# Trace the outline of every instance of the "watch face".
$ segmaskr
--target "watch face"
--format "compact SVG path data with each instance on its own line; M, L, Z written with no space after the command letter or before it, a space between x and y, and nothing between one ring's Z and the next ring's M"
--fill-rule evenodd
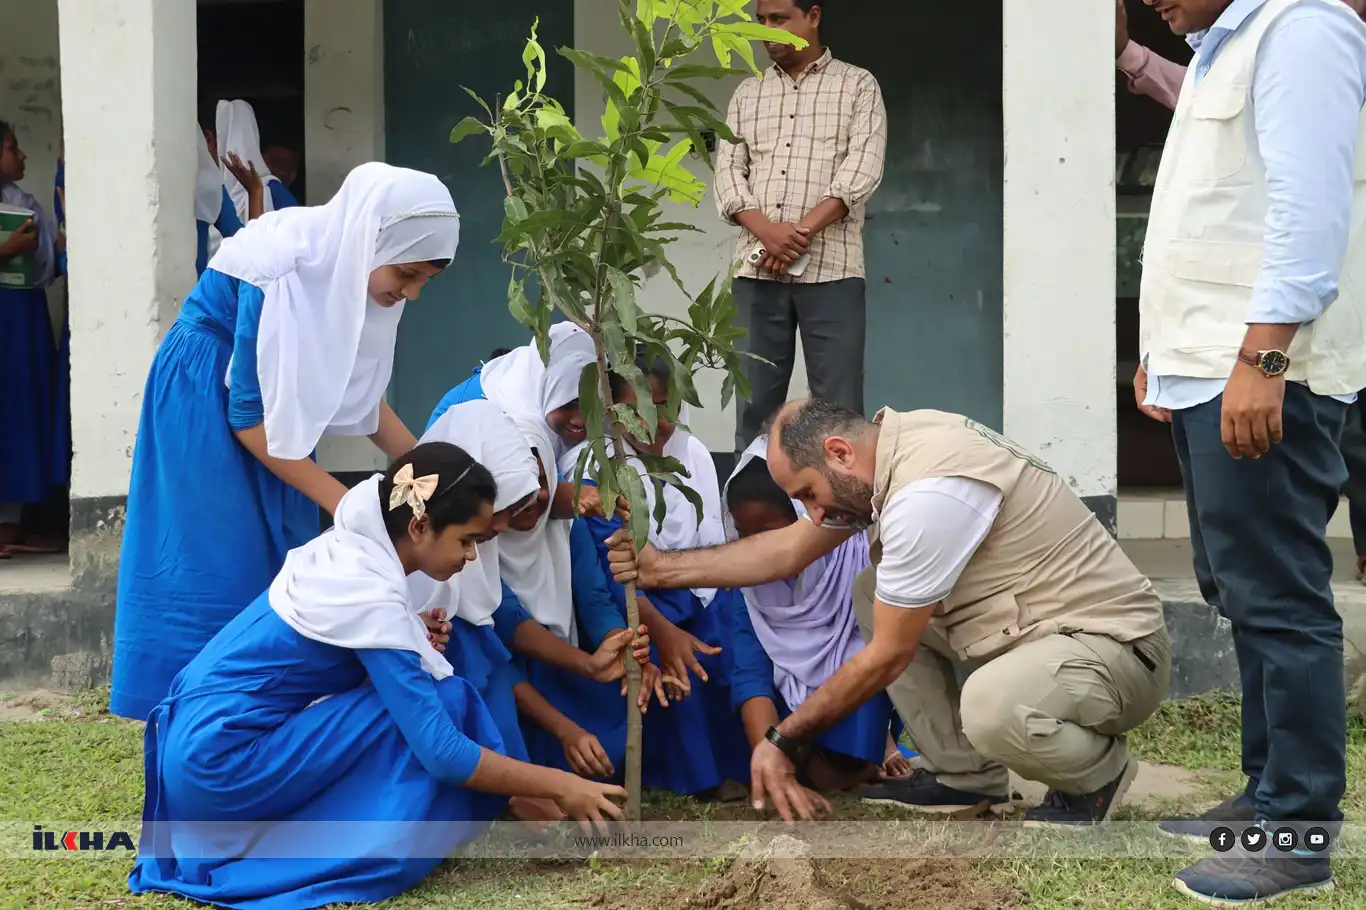
M1282 375L1289 367L1289 358L1282 352L1273 350L1260 352L1260 367L1266 376L1272 377Z

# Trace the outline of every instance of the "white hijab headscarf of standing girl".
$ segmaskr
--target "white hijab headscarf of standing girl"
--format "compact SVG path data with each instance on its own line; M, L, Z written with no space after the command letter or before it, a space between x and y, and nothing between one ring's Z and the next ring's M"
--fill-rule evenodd
M451 407L424 434L419 443L442 442L458 446L490 471L497 485L497 495L493 508L495 513L506 510L539 489L537 464L520 430L494 403L484 400L472 400ZM438 582L420 572L408 577L411 595L422 611L441 608L475 626L492 625L492 617L502 602L502 581L500 573L500 546L505 534L478 545L476 560L446 582Z
M209 267L262 289L265 293L257 341L258 369L269 455L294 460L308 458L325 432L337 435L368 435L378 429L379 407L391 376L397 329L405 303L382 307L369 298L368 281L372 270L387 265L454 259L459 237L459 218L448 190L435 175L371 162L354 168L335 197L324 206L291 208L259 218L225 241Z
M219 100L216 111L216 132L222 185L227 188L241 222L244 226L249 220L249 193L226 166L228 153L236 154L244 165L249 164L254 166L263 183L263 213L273 211L273 200L267 183L272 180L279 182L272 174L264 159L260 145L259 127L252 107L248 102L240 100Z

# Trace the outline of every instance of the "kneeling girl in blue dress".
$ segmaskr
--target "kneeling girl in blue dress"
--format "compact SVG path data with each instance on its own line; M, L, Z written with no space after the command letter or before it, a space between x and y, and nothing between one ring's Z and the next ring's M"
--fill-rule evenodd
M684 698L674 701L667 711L650 712L644 720L643 779L646 787L693 795L708 793L729 779L742 783L748 781L749 755L740 721L730 704L730 686L724 654L732 637L732 591L712 589L639 590L637 594L641 620L647 628L663 674L680 682ZM633 453L671 456L681 462L689 473L685 481L699 496L703 505L701 516L685 496L674 487L664 486L667 514L661 527L651 519L650 540L660 550L692 549L718 545L725 541L719 487L711 454L701 442L664 416L670 377L668 363L639 361L638 366L646 376L661 417L653 440L647 442L624 432L623 440ZM620 622L626 617L625 590L612 579L607 559L606 541L620 526L620 519L584 518L597 558L599 571L615 602ZM636 401L632 386L614 373L611 377L613 400L629 403ZM573 476L583 446L566 453L560 464L561 475ZM651 514L657 492L647 477L644 486ZM628 462L643 474L646 467L634 456Z
M858 534L807 568L797 577L744 589L733 602L734 637L726 658L731 669L731 700L742 719L751 750L765 740L766 733L802 703L864 645L853 606L852 589L856 575L870 564L868 536ZM804 771L804 784L819 790L841 790L882 777L901 776L911 770L891 731L894 724L899 727L890 698L882 692L818 738L818 747ZM745 450L724 490L728 537L734 539L784 527L806 518L802 503L788 498L769 473L765 458L767 437L760 437Z
M429 442L344 495L331 530L291 553L271 587L228 623L176 678L168 696L151 712L145 736L146 795L142 838L129 886L136 892L168 892L202 902L246 910L287 910L388 899L417 884L458 847L476 836L506 807L510 796L553 801L566 816L589 823L620 817L621 789L513 759L480 692L431 646L408 589L408 577L418 572L443 582L465 569L491 524L498 487L489 472L456 446Z
M372 162L352 170L337 195L324 206L277 211L255 220L224 241L163 341L149 371L134 452L118 582L110 710L140 721L165 696L176 673L276 575L288 551L318 535L320 508L333 513L347 488L315 463L313 453L322 435L366 435L392 459L410 450L417 441L382 399L392 372L398 324L405 306L455 256L460 222L447 187L431 175Z

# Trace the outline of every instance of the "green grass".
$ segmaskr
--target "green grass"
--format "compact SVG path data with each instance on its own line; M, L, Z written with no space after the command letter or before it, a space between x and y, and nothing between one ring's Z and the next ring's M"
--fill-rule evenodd
M0 803L9 819L62 821L126 820L140 816L142 797L142 727L106 715L99 692L76 697L71 708L50 709L38 722L0 722ZM683 896L724 865L716 860L633 863L538 862L489 860L449 862L418 889L379 906L386 908L455 908L562 910L619 906L608 897L628 893L637 907L679 905ZM1179 861L1136 860L979 860L976 872L1024 888L1031 910L1074 908L1172 910L1196 907L1169 887ZM0 908L188 908L196 905L169 897L130 895L125 880L131 862L124 857L93 860L85 858L0 861ZM1142 758L1211 773L1211 800L1219 796L1218 788L1236 786L1238 762L1238 703L1232 699L1209 697L1166 705L1131 738L1135 750ZM1366 861L1337 861L1335 867L1338 890L1330 896L1287 900L1276 907L1334 910L1366 906ZM1354 720L1349 729L1349 790L1344 806L1349 818L1366 818L1366 721ZM682 798L654 795L650 805L675 817L706 820L717 810ZM1130 819L1154 813L1128 812Z

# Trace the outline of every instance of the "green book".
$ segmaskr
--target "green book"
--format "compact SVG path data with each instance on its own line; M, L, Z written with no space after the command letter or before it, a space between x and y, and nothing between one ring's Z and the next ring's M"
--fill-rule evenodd
M32 253L0 260L0 288L11 289L32 289L35 285L35 260ZM26 222L35 218L35 213L27 209L8 205L0 204L0 244L5 243L11 235Z

